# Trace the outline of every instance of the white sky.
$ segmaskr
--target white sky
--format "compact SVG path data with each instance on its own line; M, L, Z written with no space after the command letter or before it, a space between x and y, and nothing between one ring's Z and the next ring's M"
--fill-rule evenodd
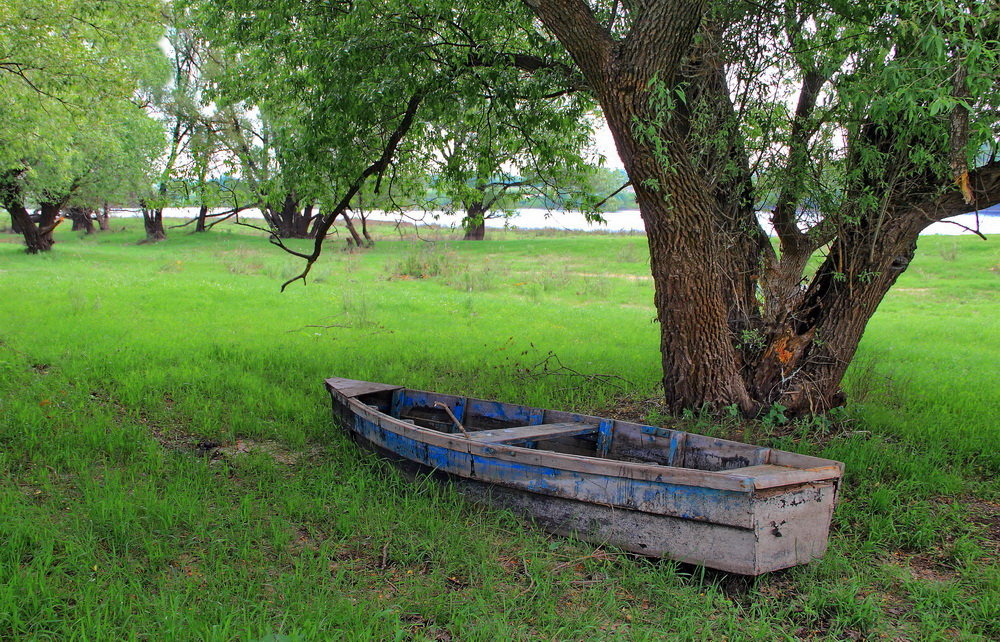
M595 146L597 151L606 157L606 162L605 166L612 169L623 169L623 164L618 155L617 150L611 132L603 118L599 120L599 126L595 131Z

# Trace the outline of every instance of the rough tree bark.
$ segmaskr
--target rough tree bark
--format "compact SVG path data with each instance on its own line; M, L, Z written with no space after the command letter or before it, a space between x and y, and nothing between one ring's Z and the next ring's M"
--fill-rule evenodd
M821 223L808 230L799 230L797 218L810 131L808 125L826 76L805 67L787 151L786 179L773 218L780 241L780 254L775 252L755 219L747 157L734 134L726 149L703 150L689 136L696 115L688 112L702 94L710 98L696 109L719 110L720 123L733 116L723 68L712 62L713 25L702 23L708 2L701 0L635 4L630 32L618 41L597 20L584 0L524 0L572 56L601 106L634 189L647 233L655 291L654 300L661 329L663 383L667 402L674 410L735 404L749 415L778 402L794 414L823 411L844 402L840 384L868 322L888 290L911 261L920 231L932 222L1000 201L1000 162L969 172L969 192L943 188L939 177L919 177L902 152L887 171L906 172L909 189L894 191L885 176L868 176L870 191L885 194L884 208L846 213L841 224ZM651 92L683 88L687 99L667 113L657 113ZM804 271L809 257L826 243L832 243L818 272L807 280ZM880 123L869 131L892 132L893 123ZM906 150L905 141L885 146L885 150ZM724 165L737 171L716 172Z

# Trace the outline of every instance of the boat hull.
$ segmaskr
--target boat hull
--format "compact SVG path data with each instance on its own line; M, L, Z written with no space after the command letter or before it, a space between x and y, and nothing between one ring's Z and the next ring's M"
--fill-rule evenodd
M401 422L332 388L335 413L356 442L398 463L409 473L421 472L451 481L459 492L476 502L509 510L532 520L546 531L649 556L662 557L745 575L756 575L816 560L824 554L839 476L760 488L737 475L703 475L705 486L697 484L690 471L649 467L655 474L629 463L609 468L606 461L596 465L583 459L528 449L484 445L465 438L442 435Z

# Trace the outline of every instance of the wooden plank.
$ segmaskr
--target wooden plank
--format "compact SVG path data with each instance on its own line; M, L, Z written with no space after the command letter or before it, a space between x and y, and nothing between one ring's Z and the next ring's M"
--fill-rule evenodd
M799 469L818 469L836 466L842 473L844 466L842 462L804 455L787 451L773 450L769 454L767 463Z
M472 398L467 398L466 423L475 426L482 419L489 420L485 423L489 426L489 421L501 424L513 424L517 426L528 424L542 424L543 410L523 405Z
M812 482L826 481L839 478L842 474L837 466L831 466L812 469L800 469L784 466L765 464L728 470L727 473L734 475L744 475L751 479L755 489L766 489Z
M376 392L391 391L399 390L403 386L340 378L327 378L325 382L328 387L347 398L352 398Z
M727 471L768 463L768 457L770 449L727 440L709 437L692 433L687 433L683 449L684 456L682 465L686 468L710 471Z
M478 431L471 433L471 439L479 442L493 444L509 444L513 443L576 436L597 433L598 426L576 422L563 422L565 423L542 424L494 430Z

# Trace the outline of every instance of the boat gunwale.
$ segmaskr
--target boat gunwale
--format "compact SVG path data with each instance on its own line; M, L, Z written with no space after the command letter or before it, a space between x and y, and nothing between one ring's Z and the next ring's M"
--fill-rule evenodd
M648 463L640 463L529 448L507 444L489 444L452 433L445 433L404 421L369 405L355 397L346 395L328 380L327 388L344 399L351 411L396 434L414 438L421 442L455 451L512 462L529 464L570 471L649 481L748 493L758 490L786 487L821 482L835 482L843 476L842 463L829 459L830 465L807 468L786 467L789 471L754 475L725 471L710 471ZM460 398L459 396L407 388L403 385L384 388ZM774 449L778 453L788 452Z

